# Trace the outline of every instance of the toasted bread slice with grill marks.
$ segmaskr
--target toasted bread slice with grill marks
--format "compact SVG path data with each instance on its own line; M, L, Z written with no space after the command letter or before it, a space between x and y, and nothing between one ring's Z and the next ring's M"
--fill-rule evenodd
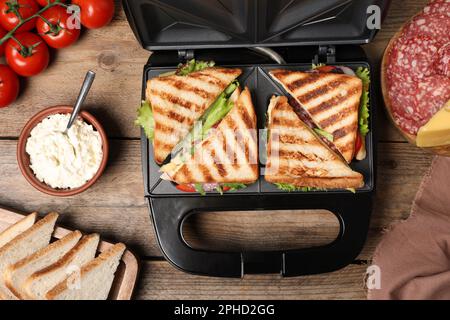
M309 187L330 189L341 188L359 188L364 185L363 176L359 173L354 171L337 155L324 145L300 119L289 104L286 97L272 97L268 111L269 120L268 159L266 166L265 179L272 183L284 183L293 185L297 187Z
M358 126L358 119L360 100L362 95L363 85L361 80L357 77L344 74L312 72L291 71L287 70L277 69L270 72L271 76L284 87L287 92L296 100L315 124L320 128L332 134L334 138L333 144L342 155L345 160L350 163L354 156ZM302 119L309 123L307 119Z
M239 69L212 67L200 71L194 72L186 76L180 76L174 75L154 78L148 81L146 93L147 99L150 103L152 108L155 123L153 144L155 161L160 165L167 158L173 149L189 132L194 124L213 103L222 92L243 72Z
M247 87L237 98L235 105L231 110L220 122L210 135L197 146L193 155L182 164L178 166L169 166L174 169L166 171L162 168L173 181L179 184L204 183L242 183L249 184L255 182L258 178L258 156L256 116L249 89Z
M2 247L9 242L22 233L30 228L35 222L37 218L37 213L32 213L11 226L2 232L0 234L0 248Z

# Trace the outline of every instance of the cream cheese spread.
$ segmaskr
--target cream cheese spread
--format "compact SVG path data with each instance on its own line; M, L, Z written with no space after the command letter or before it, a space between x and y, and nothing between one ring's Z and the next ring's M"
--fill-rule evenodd
M48 117L38 124L31 132L31 134L27 141L26 150L30 157L30 166L37 178L51 187L57 189L72 189L81 187L95 176L99 169L103 158L102 142L100 134L94 130L93 126L85 122L80 118L77 119L69 130L65 132L70 116L69 114L55 114Z

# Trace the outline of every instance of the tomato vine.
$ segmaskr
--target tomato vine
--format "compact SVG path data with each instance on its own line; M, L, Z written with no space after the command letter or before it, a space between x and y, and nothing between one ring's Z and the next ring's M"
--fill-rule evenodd
M25 24L30 21L37 18L43 19L42 14L47 10L51 8L56 6L60 6L65 8L69 8L69 5L68 5L64 3L60 1L62 0L54 0L54 2L49 2L46 6L41 9L35 14L25 19L23 19L18 10L18 7L14 7L14 5L18 6L18 3L16 1L8 4L11 5L11 12L12 12L19 18L20 22L10 31L2 38L0 40L0 45L1 45L11 38L14 38L14 35L17 30ZM54 25L50 25L51 28ZM48 23L48 21L45 22ZM20 42L19 45L21 45Z

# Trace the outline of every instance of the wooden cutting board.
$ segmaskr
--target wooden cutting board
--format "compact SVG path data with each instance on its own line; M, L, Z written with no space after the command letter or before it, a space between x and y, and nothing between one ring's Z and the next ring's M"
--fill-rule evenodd
M138 273L138 261L135 255L128 250L126 250L116 273L115 279L108 299L115 300L130 300L132 297L136 282ZM0 207L0 232L1 232L24 217L25 215ZM72 231L61 227L57 227L53 236L56 239L60 239ZM101 241L99 245L99 252L103 252L113 246L115 244L104 241Z
M399 131L406 140L410 143L416 146L416 136L412 135L405 131L397 124L395 120L392 112L391 99L389 98L389 94L387 76L387 69L390 62L389 60L389 56L394 44L401 35L402 37L403 30L414 18L422 13L421 11L415 15L405 22L401 28L394 35L389 42L384 52L381 64L381 89L385 107L387 111L388 116L392 123ZM438 155L450 156L450 144L441 146L421 148Z

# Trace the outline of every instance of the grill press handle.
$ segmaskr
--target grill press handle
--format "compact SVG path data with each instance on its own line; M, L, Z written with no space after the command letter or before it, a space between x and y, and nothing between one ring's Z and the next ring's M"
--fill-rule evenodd
M292 207L287 207L283 209L314 209L319 208L331 211L340 219L340 233L337 239L329 245L297 250L257 252L221 252L198 250L192 248L184 240L182 234L182 223L197 207L198 201L186 206L188 200L166 199L150 200L152 212L158 212L152 216L160 247L165 257L176 267L186 272L201 275L221 277L241 277L245 274L256 274L279 273L287 277L314 274L335 271L353 262L362 249L368 232L370 215L362 213L372 210L372 203L369 195L352 195L344 196L340 195L336 200L320 206L315 202L305 201L303 206L299 203ZM239 210L239 208L212 207L211 204L207 204L209 211L224 211ZM345 200L352 196L355 198L351 201ZM204 204L209 201L205 198ZM266 206L266 210L272 209Z

